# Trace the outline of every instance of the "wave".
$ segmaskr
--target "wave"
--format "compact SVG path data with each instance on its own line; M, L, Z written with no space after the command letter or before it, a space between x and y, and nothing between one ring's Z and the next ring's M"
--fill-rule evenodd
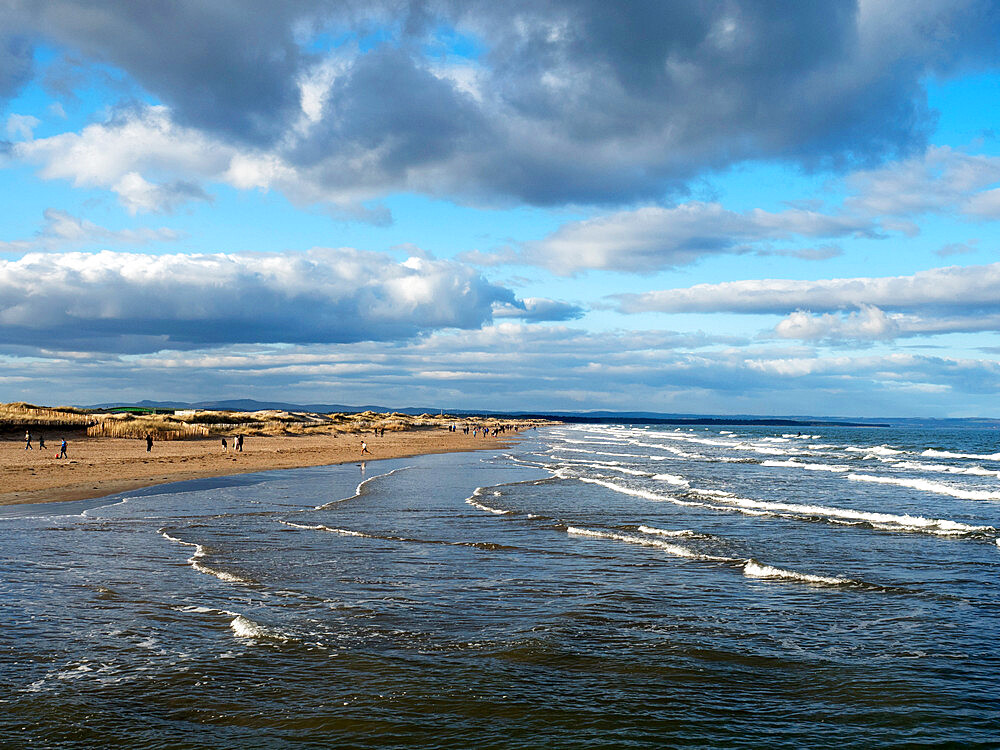
M86 509L79 514L80 517L89 518L91 517L91 512L126 504L132 498L126 497L115 502Z
M818 464L812 463L805 463L792 459L782 461L776 460L766 460L761 462L761 465L771 467L782 467L799 468L805 470L818 471L841 472L850 471L851 467L844 465Z
M548 452L553 453L561 451L564 452L572 452L585 453L591 455L598 455L616 457L622 457L635 458L634 454L609 452L605 451L597 451L579 448L574 448L558 446L550 449Z
M688 537L699 536L691 530L669 530L640 525L637 530L642 533L662 536L675 537Z
M306 525L308 524L299 524L279 519L278 522L286 526L306 530L316 530L348 536L362 537L367 538L376 538L371 535L361 532L340 528L332 527L322 524Z
M659 450L664 450L672 454L672 456L657 456L651 455L647 458L654 460L666 460L677 457L695 460L709 460L709 457L702 454L692 453L667 445L656 446Z
M888 446L883 445L881 446L870 446L866 447L858 446L847 446L844 450L851 452L868 454L878 456L889 456L898 455L905 452Z
M655 501L690 507L701 507L719 511L729 510L755 516L787 514L827 520L836 523L849 522L866 524L873 528L884 531L916 533L925 533L940 536L980 535L996 531L993 526L967 524L951 520L909 515L898 515L816 505L807 505L747 499L739 497L724 491L694 488L689 491L696 495L709 498L714 502L698 502L621 485L588 477L571 477L582 482L599 485L616 492Z
M615 540L646 547L657 548L675 556L690 559L726 563L739 567L746 577L770 580L782 580L826 586L863 586L860 582L847 578L823 576L796 572L764 564L752 559L745 559L704 554L683 546L627 534L574 527L567 527L566 531L569 535Z
M617 471L621 473L634 476L653 477L653 473L629 468L622 466L621 462L613 461L591 461L571 459L558 459L563 463L590 468Z
M985 454L965 453L958 453L934 449L926 449L920 455L931 457L966 459L976 459L1000 461L1000 453Z
M585 483L595 484L620 493L655 501L663 501L682 506L697 507L711 507L704 503L688 501L667 495L663 495L645 490L623 486L593 478L578 476L564 478L572 478Z
M315 506L313 510L323 510L340 503L359 498L364 494L364 489L368 483L378 479L388 477L398 472L414 468L411 466L403 466L388 472L370 477L360 482L357 486L355 492L352 496L331 501L321 505Z
M893 464L895 468L916 471L925 471L937 473L944 473L992 477L996 478L1000 478L1000 472L983 468L979 466L958 467L945 464L934 464L905 461L898 461Z
M668 543L659 540L614 532L600 531L575 527L567 527L567 533L574 536L581 536L616 540L647 547L657 548L675 556L691 559L732 562L732 558L721 557L702 554L683 546Z
M985 533L995 531L993 526L974 526L951 520L927 518L919 516L886 514L815 505L807 505L755 500L730 496L720 498L720 502L758 510L783 512L797 515L866 523L881 530L919 532L943 536L950 536Z
M849 585L857 586L859 583L850 579L835 577L829 577L800 573L771 566L750 559L743 565L743 574L748 577L766 579L778 579L802 582L820 585L840 586Z
M924 479L913 479L890 477L882 477L864 474L848 474L847 479L854 481L895 485L928 492L947 495L961 499L974 500L1000 500L1000 492L967 489Z
M230 623L230 627L236 637L249 639L262 640L273 640L287 642L294 639L276 630L264 626L241 614L237 614Z
M482 497L485 487L477 487L471 496L465 500L465 503L480 510L497 515L512 515L513 511L495 508L484 504L475 499Z
M206 555L204 547L200 544L184 541L172 536L165 531L161 529L160 533L166 540L186 546L195 547L195 552L187 561L195 570L201 573L213 576L227 583L235 583L252 585L257 583L250 579L226 572L214 569L201 563L200 559Z
M657 474L652 476L652 479L666 482L673 485L680 486L689 486L689 481L680 476L671 474L663 473L665 474Z

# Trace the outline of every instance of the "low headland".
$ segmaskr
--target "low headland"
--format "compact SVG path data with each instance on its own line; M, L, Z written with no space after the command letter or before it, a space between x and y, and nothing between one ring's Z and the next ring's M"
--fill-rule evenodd
M380 413L372 412L327 414L273 410L248 412L217 410L94 410L65 407L41 407L24 403L0 404L0 505L80 500L104 496L163 483L254 472L500 447L516 439L525 430L553 422L546 420L467 415ZM67 440L66 458L59 458L62 440ZM236 438L242 437L242 450L237 450ZM31 448L27 449L26 433L31 436Z

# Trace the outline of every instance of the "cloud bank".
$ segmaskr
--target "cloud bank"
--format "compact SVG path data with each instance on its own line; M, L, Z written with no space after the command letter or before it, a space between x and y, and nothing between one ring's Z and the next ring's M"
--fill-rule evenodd
M797 309L829 312L847 308L867 306L898 310L936 309L940 311L957 311L1000 310L1000 263L977 266L936 268L906 276L884 277L866 277L809 281L772 279L736 281L635 294L616 295L620 311L630 313L657 311L677 313L686 312L782 313Z
M250 1L224 5L178 0L166 14L129 4L95 4L81 0L15 0L0 10L0 27L8 31L0 46L0 97L13 95L32 76L32 44L57 44L85 62L118 70L167 110L173 128L196 131L206 141L240 152L267 185L291 190L294 182L280 179L287 170L307 180L309 192L348 208L401 189L468 201L617 204L660 199L700 174L749 159L775 159L814 168L870 165L921 150L933 121L921 88L927 78L997 63L1000 9L986 0L884 4L841 0L821 3L695 2L611 4L594 0L516 0L512 3L385 0L379 3ZM114 170L161 186L153 166L129 158L128 130L119 123L111 158L125 162ZM136 193L125 184L118 194Z
M491 320L493 305L520 305L511 291L490 283L466 267L451 262L411 258L399 264L386 256L349 249L320 249L298 254L222 255L144 255L106 251L94 254L70 253L59 255L28 254L18 261L0 261L0 319L5 345L113 352L145 352L244 342L317 343L403 340L440 328L476 328Z

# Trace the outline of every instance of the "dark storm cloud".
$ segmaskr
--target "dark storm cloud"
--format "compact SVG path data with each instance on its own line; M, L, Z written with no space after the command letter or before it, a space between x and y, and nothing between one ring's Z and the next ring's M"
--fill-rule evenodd
M294 39L294 25L314 4L294 1L205 3L198 0L150 0L138 3L126 0L101 3L71 0L16 0L11 4L13 23L44 38L67 46L94 61L122 69L153 94L172 106L180 122L262 144L278 137L299 103L293 81L303 63L303 54Z
M26 37L17 35L7 36L0 34L0 108L2 108L2 99L16 94L18 90L30 77L32 70L32 48Z
M477 201L621 203L682 191L690 177L746 159L779 159L814 167L850 167L874 163L921 148L934 121L921 88L927 76L996 65L1000 6L990 2L855 3L640 1L623 4L592 0L521 2L246 2L208 3L193 1L96 4L72 0L18 1L9 6L13 26L24 34L55 41L91 60L116 66L169 106L178 123L271 150L332 190L349 185L366 192L362 200L396 190L414 190ZM299 85L324 63L335 63L321 107L303 128ZM471 40L472 58L457 56L440 37L442 31Z

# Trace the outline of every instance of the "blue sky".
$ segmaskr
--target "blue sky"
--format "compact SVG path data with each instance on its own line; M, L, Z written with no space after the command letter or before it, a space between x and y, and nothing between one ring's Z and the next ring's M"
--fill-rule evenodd
M1000 416L1000 260L995 232L1000 213L1000 11L990 2L669 3L513 2L248 3L234 7L193 2L131 6L15 0L0 11L0 399L73 404L145 399L194 401L227 398L445 408L557 410L605 409L783 415Z

